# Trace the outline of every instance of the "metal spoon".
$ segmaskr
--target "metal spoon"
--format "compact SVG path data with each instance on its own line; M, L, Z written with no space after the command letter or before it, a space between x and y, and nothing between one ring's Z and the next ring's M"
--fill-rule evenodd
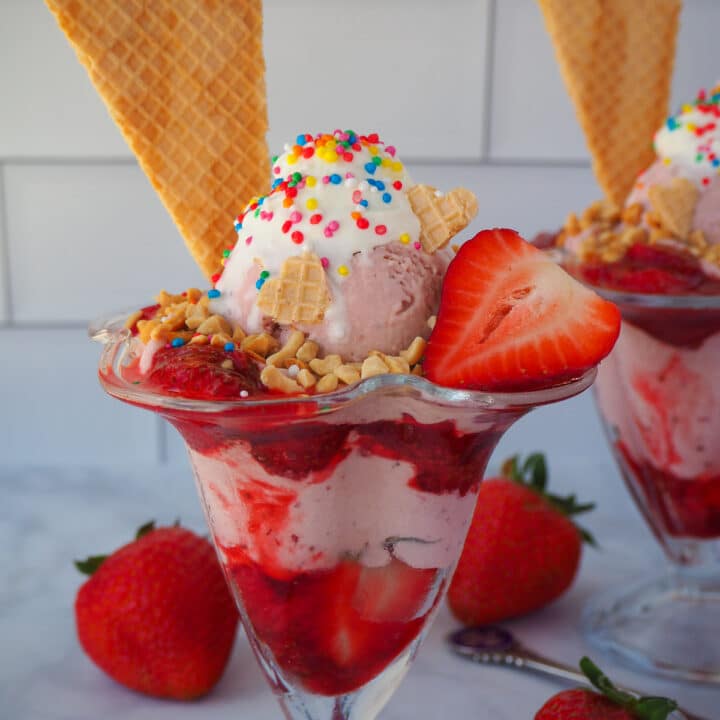
M591 687L591 683L579 670L543 656L525 647L507 630L498 626L480 626L461 629L449 635L447 641L455 653L476 663L502 666L535 672L556 678L572 681ZM685 710L678 709L686 720L706 720ZM618 686L619 689L637 696L643 694L631 689Z

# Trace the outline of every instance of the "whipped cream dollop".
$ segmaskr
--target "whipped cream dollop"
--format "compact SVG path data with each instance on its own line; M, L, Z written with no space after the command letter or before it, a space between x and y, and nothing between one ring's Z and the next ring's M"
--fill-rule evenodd
M412 183L394 148L383 143L375 134L359 135L352 131L336 131L331 134L299 134L294 145L286 145L283 154L272 159L273 184L269 194L253 199L236 219L237 243L225 251L224 271L215 278L213 309L251 332L260 332L264 319L255 301L264 282L278 275L285 259L308 252L317 255L325 269L330 294L335 306L326 318L334 327L334 334L341 337L349 309L342 304L343 286L355 265L371 257L372 248L389 243L399 243L423 252L420 242L420 225L405 194Z
M720 174L720 84L708 92L701 90L694 102L684 105L679 112L668 118L666 122L656 133L654 139L655 150L658 157L664 164L675 168L677 175L690 179L702 187L709 185L712 180Z

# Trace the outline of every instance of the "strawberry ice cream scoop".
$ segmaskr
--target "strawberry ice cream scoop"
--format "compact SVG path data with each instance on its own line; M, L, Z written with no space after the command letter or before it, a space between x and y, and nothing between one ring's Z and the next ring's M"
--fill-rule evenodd
M269 195L253 199L236 221L237 244L226 252L224 271L215 280L213 310L251 333L300 329L327 353L339 353L347 360L361 360L371 349L395 354L417 336L428 336L428 320L436 311L443 274L449 260L448 251L440 249L432 253L423 248L422 226L407 195L411 182L393 147L385 145L376 135L361 136L351 131L336 131L332 134L298 136L295 145L287 145L283 154L272 161L273 184ZM300 258L292 277L285 261L290 258ZM294 314L293 302L304 302L306 307Z

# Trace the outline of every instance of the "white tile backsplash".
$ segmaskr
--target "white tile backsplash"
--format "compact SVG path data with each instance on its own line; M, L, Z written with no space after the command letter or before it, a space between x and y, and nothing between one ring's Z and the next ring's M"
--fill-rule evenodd
M10 165L5 168L9 254L12 277L12 304L15 323L84 322L100 313L146 304L160 289L181 290L193 285L204 287L207 283L186 250L182 239L141 170L135 165L36 165L26 166Z
M10 318L10 310L8 301L9 295L9 270L7 266L7 247L5 235L5 206L4 183L4 171L0 164L0 327L9 322Z
M474 191L479 200L479 212L472 225L460 235L467 238L474 232L486 227L513 227L530 240L539 231L558 229L571 209L583 208L600 196L590 167L495 166L487 165L479 167L467 166L409 164L414 181L430 184L444 190L448 190L458 186L464 186Z
M115 465L144 464L157 462L157 419L148 412L126 405L106 395L100 387L97 378L97 369L100 347L91 342L84 330L20 330L0 329L0 350L3 360L3 379L0 388L0 463L10 465L92 464Z
M118 464L126 460L186 465L184 448L176 432L148 414L107 398L97 385L95 370L99 349L91 344L80 326L95 315L148 301L161 287L176 289L205 284L167 214L138 167L43 0L0 0L0 199L0 355L4 360L0 391L0 463ZM448 189L462 184L478 193L480 213L464 238L483 226L512 226L529 238L540 230L557 228L569 210L582 207L600 195L590 171L584 140L568 99L536 0L367 0L361 5L333 0L265 0L265 34L271 149L277 149L300 132L346 127L377 132L397 145L415 180ZM493 462L508 453L546 447L551 456L607 453L589 393L560 406L537 410L519 422L501 442ZM720 80L719 0L685 0L673 88L673 106L693 97L698 87Z
M537 0L497 0L494 57L492 72L492 105L490 109L490 125L491 157L498 159L554 161L590 161L584 138L565 88ZM685 0L682 12L672 89L671 110L694 98L699 86L708 86L720 80L720 45L717 41L717 29L720 25L720 2L716 0Z
M492 72L492 105L490 109L490 155L495 159L572 160L589 160L585 142L561 76L539 6L535 0L497 0L494 43L495 48Z
M360 132L378 131L388 143L397 144L402 158L480 158L483 133L483 110L487 23L489 0L457 0L447 3L430 0L365 0L361 5L333 0L316 0L311 4L294 0L265 0L265 26L271 150L295 139L298 133L349 127Z
M720 81L720 42L718 42L718 29L720 29L720 2L716 0L685 0L681 17L681 24L677 42L677 48L671 110L675 111L680 105L695 98L698 89L702 87L709 88Z
M0 157L131 157L131 153L90 82L86 73L43 0L1 0L0 9Z

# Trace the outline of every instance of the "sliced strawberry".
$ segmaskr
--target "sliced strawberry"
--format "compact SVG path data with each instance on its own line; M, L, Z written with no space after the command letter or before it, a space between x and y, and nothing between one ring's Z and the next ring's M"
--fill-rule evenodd
M429 607L428 603L435 599L430 597L437 574L435 569L415 569L394 558L390 563L380 567L364 567L359 576L352 602L354 608L363 619L378 622L405 622L420 616Z
M161 391L186 397L204 399L240 399L240 393L244 391L251 395L256 395L262 392L259 367L247 354L239 350L226 351L222 348L209 345L194 345L190 344L177 348L168 346L160 349L153 358L153 363L147 378L148 383L157 387ZM225 360L230 360L232 367L224 367Z
M578 283L544 253L525 241L512 229L483 230L462 246L448 268L443 287L440 310L426 351L424 367L426 375L433 382L452 387L501 391L514 391L536 389L572 379L595 365L610 352L619 334L620 314L617 307Z

